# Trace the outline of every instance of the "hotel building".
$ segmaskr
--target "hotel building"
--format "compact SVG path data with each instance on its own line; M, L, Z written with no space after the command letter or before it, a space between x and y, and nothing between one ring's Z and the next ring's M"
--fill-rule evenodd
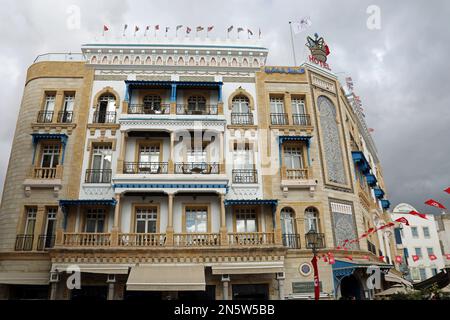
M367 288L367 266L377 264L384 270L383 288L399 280L394 234L380 231L348 246L348 251L336 250L347 239L357 238L369 229L390 222L382 172L375 146L359 109L333 73L310 61L294 68L265 66L268 50L258 43L204 40L197 42L177 42L93 44L82 45L82 54L45 54L38 57L28 70L1 203L0 218L0 299L77 299L92 298L115 299L310 299L313 295L312 252L304 239L308 231L319 233L320 255L332 253L336 260L335 265L319 260L321 299L337 299L341 297L372 298L374 291ZM82 288L71 289L77 274Z

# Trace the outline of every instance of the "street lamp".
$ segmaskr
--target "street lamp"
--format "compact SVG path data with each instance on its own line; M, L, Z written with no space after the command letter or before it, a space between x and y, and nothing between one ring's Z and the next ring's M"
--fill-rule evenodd
M305 235L306 241L306 246L308 249L312 249L313 255L311 262L313 266L314 274L315 299L317 301L320 297L320 284L318 271L317 258L317 250L325 247L324 240L324 234L317 233L313 228Z

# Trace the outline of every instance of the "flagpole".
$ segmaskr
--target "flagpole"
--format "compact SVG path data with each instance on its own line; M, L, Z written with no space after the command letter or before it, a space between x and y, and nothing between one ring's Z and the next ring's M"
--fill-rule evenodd
M291 40L292 49L293 53L294 65L295 66L297 65L296 58L294 43L293 33L292 28L292 23L293 22L289 21L290 32Z

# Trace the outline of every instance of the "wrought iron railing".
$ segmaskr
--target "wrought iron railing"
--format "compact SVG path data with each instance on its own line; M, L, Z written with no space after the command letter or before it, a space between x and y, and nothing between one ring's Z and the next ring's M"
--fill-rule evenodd
M253 114L251 113L232 113L231 116L231 124L236 125L253 125L254 123Z
M145 105L147 104L130 104L128 107L128 114L153 114L166 115L170 114L170 104L147 105Z
M71 111L62 111L58 113L58 123L72 123L73 121L73 112Z
M53 117L54 113L53 111L40 111L38 112L37 123L50 123L53 121Z
M233 183L240 184L253 184L258 183L257 170L251 169L233 169L232 174L232 179Z
M94 169L87 169L86 172L85 179L85 183L109 183L111 182L112 170L110 169L100 169L102 170Z
M286 125L289 123L288 116L286 113L272 113L271 115L270 113L271 120L271 124L274 125Z
M26 235L22 234L16 236L15 249L17 251L31 251L33 247L33 243L34 235Z
M126 174L167 174L168 172L168 163L166 162L125 162L123 172Z
M300 236L296 234L283 234L282 237L283 245L286 247L293 249L300 249L301 247L300 240Z
M309 126L311 125L310 116L307 114L293 114L293 121L294 125Z
M57 238L53 235L40 235L38 239L38 241L37 250L42 251L47 250L45 249L53 248L55 244L55 239Z
M200 105L181 104L177 104L176 109L176 113L180 115L217 115L218 113L218 105L211 105L213 104L208 105L198 104Z
M116 123L116 112L102 112L96 111L95 113L94 111L93 122L94 123L106 123L104 124Z
M217 163L195 162L192 162L188 163L176 163L175 166L175 173L178 174L218 174L219 172L219 164Z

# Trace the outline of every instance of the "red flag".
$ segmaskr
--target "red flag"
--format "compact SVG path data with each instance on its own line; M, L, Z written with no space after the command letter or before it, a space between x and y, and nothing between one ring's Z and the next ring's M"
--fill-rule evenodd
M450 254L445 254L447 260L450 260Z
M438 202L432 199L429 200L424 203L430 206L445 210L446 208L445 206Z
M379 259L380 261L384 262L385 261L385 257L384 256L380 256Z
M313 266L314 274L314 278L315 296L315 300L318 301L320 297L320 285L318 271L317 258L315 255L311 261L311 262Z
M105 33L107 31L109 31L109 27L106 25L104 25L104 29Z
M335 248L338 250L339 250L343 249L339 246Z
M418 216L424 219L428 220L425 214L420 213L415 211L411 211L409 214L416 216Z
M402 261L402 256L396 256L396 258L395 258L397 263L400 264L401 264L403 260Z
M445 190L444 191L449 194L450 194L450 187Z
M328 261L327 257L325 254L323 257L323 262L327 263Z
M334 265L335 263L335 259L332 253L330 251L328 254L328 260L330 265Z
M412 255L412 258L414 262L416 262L420 259L418 255Z
M400 218L394 221L407 225L405 226L409 226L410 225L408 220L406 218L402 217L403 218Z
M430 254L429 257L431 261L433 261L437 260L437 259L436 255L432 254Z
M325 52L327 56L330 54L330 50L327 44L324 45Z
M351 256L346 256L347 259L351 261L353 261L353 257Z
M376 231L376 229L375 228L371 228L366 232L369 234L370 234Z
M370 260L370 257L366 255L362 257L364 258L362 259L369 260Z

